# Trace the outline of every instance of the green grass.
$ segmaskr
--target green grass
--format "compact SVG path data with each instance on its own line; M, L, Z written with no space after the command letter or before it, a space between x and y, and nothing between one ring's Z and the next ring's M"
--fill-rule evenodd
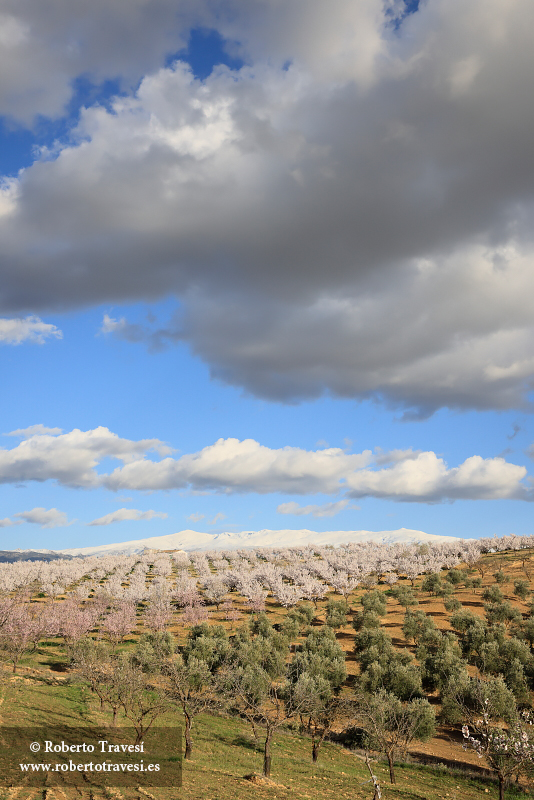
M368 774L361 757L335 743L325 743L321 749L318 763L314 765L311 760L311 748L309 739L287 731L279 732L273 744L272 785L266 786L251 783L243 777L253 772L262 773L262 752L255 745L249 726L237 718L203 715L195 721L193 760L184 763L182 789L151 789L148 795L160 800L178 800L183 797L192 800L248 800L254 798L269 798L283 800L296 797L312 800L357 800L373 797ZM3 725L55 725L70 726L109 723L109 715L100 711L98 703L84 687L66 682L50 685L35 678L21 676L11 680L4 689L4 701L0 709ZM388 781L386 764L374 761L373 768L381 784L384 799L425 800L473 800L480 797L497 798L496 786L438 768L400 763L397 768L397 786L391 786ZM0 790L0 800L17 800L25 800L35 796L37 790ZM118 790L110 789L100 795L109 798L144 798L146 794L124 789ZM159 719L159 724L181 724L181 714L175 713ZM62 794L51 788L46 797L65 800L66 789ZM93 798L100 797L96 790Z

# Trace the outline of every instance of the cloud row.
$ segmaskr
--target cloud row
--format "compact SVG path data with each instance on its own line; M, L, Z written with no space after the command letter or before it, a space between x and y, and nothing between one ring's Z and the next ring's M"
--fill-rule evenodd
M124 92L109 107L87 107L70 137L0 188L0 312L13 313L178 295L182 314L168 325L146 330L122 317L103 322L107 333L154 345L185 340L217 378L265 398L287 401L329 393L344 397L375 398L422 416L441 406L484 409L531 408L529 393L534 385L534 241L534 172L530 165L534 109L530 101L534 54L528 33L534 25L532 1L428 0L403 18L404 4L369 0L299 0L284 4L271 0L199 0L177 4L168 0L23 3L5 0L3 21L11 32L0 87L3 109L23 120L34 112L56 115L67 100L76 74L120 77ZM240 71L217 68L206 81L195 80L185 62L164 66L166 53L180 51L193 25L215 26L245 64Z
M47 529L72 525L76 520L69 521L66 513L55 508L47 509L43 507L36 507L30 510L13 514L14 519L6 518L0 520L0 528L26 523L35 524ZM148 521L155 518L164 519L168 517L167 513L150 510L146 511L122 508L90 522L88 526L103 526L123 521Z
M84 432L76 429L66 434L35 433L32 426L22 442L10 449L0 449L0 483L54 480L66 487L89 488L103 487L115 491L148 491L186 489L227 493L277 493L303 495L344 493L344 500L321 506L315 505L300 507L293 503L280 505L281 513L312 514L317 517L330 515L343 508L347 498L375 497L400 501L433 502L462 499L534 499L525 467L507 462L503 457L484 458L475 454L456 467L450 467L432 451L394 451L390 454L368 450L353 455L335 447L312 451L295 447L269 448L253 440L221 439L197 452L173 458L171 448L155 438L136 441L121 438L104 427ZM123 463L110 473L98 473L98 465L105 458L115 459ZM133 520L138 511L122 509L114 514ZM108 524L104 520L114 521L112 513L93 524ZM158 452L160 460L148 458L149 451Z

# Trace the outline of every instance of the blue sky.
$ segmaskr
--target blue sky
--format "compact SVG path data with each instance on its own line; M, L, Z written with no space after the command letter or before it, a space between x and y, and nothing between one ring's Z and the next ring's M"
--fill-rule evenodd
M38 28L39 8L11 9L12 38L3 57L13 60L10 76L0 87L2 197L0 201L0 366L1 372L0 547L63 548L163 535L188 528L205 531L309 528L315 530L388 530L405 527L442 535L479 536L531 533L532 415L532 248L529 230L534 184L524 130L529 112L521 90L528 80L530 49L522 33L531 10L525 2L496 14L503 33L497 54L483 3L454 14L440 1L412 5L393 20L372 0L357 8L339 0L326 16L321 2L281 9L274 3L230 4L185 6L180 18L169 1L161 18L121 20L121 4L81 7ZM110 41L90 37L107 23ZM424 66L407 69L418 55ZM141 58L138 38L147 37Z

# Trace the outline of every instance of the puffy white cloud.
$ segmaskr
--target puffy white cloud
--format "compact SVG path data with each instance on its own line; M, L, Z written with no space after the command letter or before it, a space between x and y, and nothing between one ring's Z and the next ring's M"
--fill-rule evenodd
M13 516L18 518L22 521L33 524L37 524L44 528L53 528L66 526L73 523L68 521L67 514L55 508L47 509L43 507L37 507L31 510L14 514Z
M332 517L344 510L348 506L349 500L345 500L319 505L314 505L300 506L295 501L281 504L277 507L277 513L296 515L306 515L311 514L315 518ZM352 508L358 508L353 506Z
M2 309L12 312L144 299L176 293L184 311L171 325L153 330L108 316L104 331L153 346L184 340L208 363L214 376L266 398L284 400L318 396L324 392L347 397L373 397L423 416L440 406L461 408L531 407L528 395L534 384L533 174L530 155L534 110L530 101L534 54L528 34L534 24L534 5L528 0L503 3L496 0L429 0L395 28L391 14L400 3L301 0L281 5L273 0L181 3L151 0L126 5L118 0L75 4L62 0L40 4L10 0L4 6L13 30L2 75L15 86L21 114L61 107L75 71L142 79L136 92L116 99L112 109L87 108L72 138L5 187L5 214L0 219ZM215 25L247 63L238 73L218 68L206 82L195 81L184 64L156 69L171 42L184 41L190 24ZM34 82L48 86L31 103Z
M102 478L103 485L113 490L153 490L187 488L232 492L255 492L263 494L278 492L301 494L320 492L334 493L339 490L340 482L347 474L370 463L372 457L371 450L358 454L347 454L337 447L310 452L296 447L273 449L266 447L251 439L242 440L230 438L219 440L196 453L186 454L177 459L165 458L158 462L145 459L137 459L116 469L110 474Z
M137 521L141 520L146 521L156 518L164 519L168 517L167 513L150 510L144 512L136 509L132 509L122 508L101 517L87 524L93 526L103 526L127 520L132 521Z
M534 499L531 492L521 482L527 472L525 467L508 463L501 457L483 459L479 456L471 456L456 468L448 468L444 460L432 452L422 452L416 458L404 460L389 468L374 470L365 469L347 476L347 483L350 497L362 497L369 496L408 501L439 502L444 500L467 499L499 499L503 498Z
M0 528L13 526L13 525L17 524L21 524L21 522L14 522L10 519L8 518L3 518L5 519L0 519Z
M52 324L45 323L36 316L29 316L23 319L21 318L10 319L4 318L0 318L0 344L18 345L27 342L38 344L44 344L47 339L52 338L61 339L63 335L61 330Z
M26 438L15 447L10 449L0 448L0 483L18 483L26 481L38 481L55 480L66 486L90 488L100 485L100 479L95 469L99 462L106 457L118 459L124 462L137 458L152 448L163 455L171 450L157 439L143 440L137 442L121 438L104 427L84 432L77 429L67 433L56 435L49 433L33 432L33 426L26 430Z
M187 489L195 492L312 494L346 494L352 498L369 496L402 501L431 502L460 499L534 499L525 467L509 463L501 457L484 458L475 454L456 467L450 467L433 452L405 451L348 453L338 447L311 451L296 447L269 448L253 440L221 439L197 452L171 457L169 447L154 438L136 441L121 438L104 428L83 432L76 429L67 434L34 433L14 448L0 450L0 481L4 483L53 480L64 486L86 488L104 487L114 491L147 491ZM347 505L344 499L323 506L313 505L301 507L294 503L279 505L281 513L312 514L317 517L332 515ZM123 463L110 473L100 473L97 466L108 457ZM152 450L162 458L154 461L146 456ZM210 524L222 518L218 514Z

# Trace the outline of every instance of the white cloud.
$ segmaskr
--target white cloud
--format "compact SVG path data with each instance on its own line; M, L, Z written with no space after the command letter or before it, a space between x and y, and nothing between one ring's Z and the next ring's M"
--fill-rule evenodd
M127 463L131 459L138 458L152 448L163 455L171 450L157 439L143 440L137 442L121 438L104 427L100 427L93 430L84 432L77 429L67 433L57 435L49 433L30 433L27 438L12 449L0 448L0 483L18 483L26 481L39 481L54 480L65 486L89 488L98 486L101 481L95 469L100 461L107 456Z
M7 518L3 518L5 519L0 519L0 528L7 527L9 527L17 524L21 524L21 522L13 522L11 519Z
M205 518L204 514L197 512L195 512L187 516L187 520L191 521L192 522L197 522Z
M508 463L501 457L483 459L479 456L472 456L457 467L449 469L444 460L432 452L422 452L414 459L403 460L392 467L373 471L365 469L347 476L347 485L350 497L363 497L368 496L408 501L439 502L444 500L467 499L533 499L532 494L521 482L527 472L525 467Z
M107 334L112 333L116 333L121 330L127 325L127 321L124 317L118 320L111 318L108 314L104 314L102 325L100 329L100 333Z
M20 345L24 342L28 342L36 344L44 344L47 339L52 338L61 339L63 336L62 332L54 325L42 322L37 316L29 316L23 319L21 318L12 319L0 318L0 344Z
M158 462L138 459L117 469L102 479L104 485L113 490L147 490L184 488L205 489L226 492L257 492L263 494L277 492L304 494L319 492L336 493L345 475L370 463L372 458L371 450L358 454L347 454L337 447L315 451L308 451L295 447L273 449L266 447L251 439L242 440L230 438L219 440L196 453L186 454L177 459L165 458Z
M27 439L35 435L41 435L46 434L57 435L62 433L62 429L57 427L51 428L41 424L37 424L28 427L14 430L6 434L8 436L20 437Z
M124 89L138 82L138 90L117 98L111 110L96 106L83 111L78 127L52 157L31 165L5 191L9 213L0 219L0 275L5 313L124 302L175 294L184 314L168 327L155 330L107 315L106 332L153 346L185 339L217 378L268 399L295 400L322 394L377 399L424 416L442 405L457 408L531 408L529 394L534 384L533 172L529 169L534 110L530 101L534 54L528 33L534 25L534 5L528 0L503 3L496 0L427 0L395 30L389 12L402 6L375 0L300 0L282 5L274 0L182 3L179 16L171 0L148 0L127 6L118 0L22 4L5 0L6 30L14 31L0 61L0 107L22 119L34 113L56 113L68 99L74 75L124 76ZM248 64L238 73L218 68L206 82L195 81L183 63L160 69L165 53L178 51L192 24L215 25Z
M146 521L156 518L164 519L168 517L167 513L150 510L146 511L142 511L135 509L122 508L101 517L87 524L93 526L103 526L127 520L132 521L137 521L141 520Z
M4 483L54 480L64 486L88 489L102 487L115 491L150 491L184 489L197 493L207 492L310 495L315 494L344 494L352 498L369 496L400 501L431 502L460 499L534 499L525 467L507 462L502 457L484 458L475 454L456 467L450 467L432 451L399 450L388 453L365 451L351 455L338 447L309 451L297 447L269 448L253 440L221 439L197 452L174 458L167 454L172 450L157 439L134 441L120 438L104 427L84 432L76 429L64 435L34 434L10 450L0 448L0 481ZM317 516L327 516L334 510L341 510L344 499L322 506L305 506L303 510L296 504L281 504L282 513L311 513ZM123 463L110 473L98 472L99 463L108 457ZM147 454L153 450L161 457L159 461L148 459Z
M345 499L340 501L319 505L314 505L300 506L295 502L291 502L280 504L277 508L277 513L296 515L306 515L311 514L315 518L331 517L334 516L347 508L349 501ZM356 505L350 508L357 509Z
M221 520L226 519L226 515L222 512L218 512L212 519L208 521L208 524L213 525L214 525L219 521L223 521Z
M53 528L66 526L73 523L68 521L67 514L55 508L47 509L43 507L37 507L31 510L14 514L13 516L19 518L23 521L28 523L37 524L44 528Z

